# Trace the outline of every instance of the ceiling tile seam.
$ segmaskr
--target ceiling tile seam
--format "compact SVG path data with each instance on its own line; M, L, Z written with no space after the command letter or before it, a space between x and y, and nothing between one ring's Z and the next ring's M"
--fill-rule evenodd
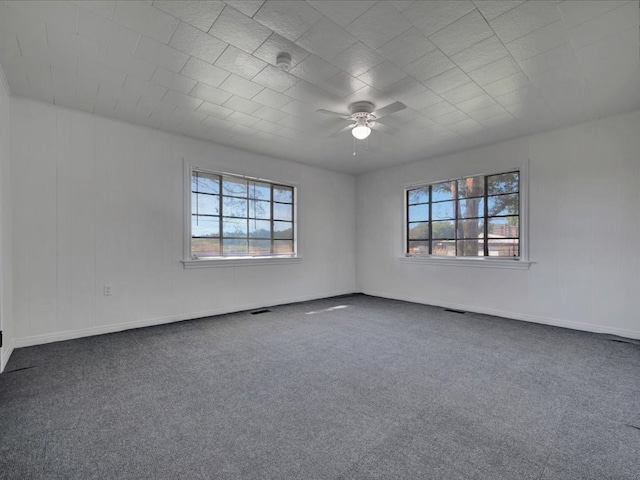
M487 21L487 24L493 33L493 34L500 43L504 49L507 53L506 55L490 63L477 68L482 68L495 62L505 58L506 57L510 57L515 63L518 67L519 71L526 77L528 82L532 85L531 78L522 69L522 68L520 64L513 56L509 50L506 46L502 39L498 36L493 27L489 21ZM492 98L494 98L494 96L490 94L486 91L484 87L489 85L494 82L492 82L484 86L479 85L476 83L484 92ZM504 12L496 18L505 14L522 5L523 4L521 4L505 12ZM468 72L468 73L472 73L474 71L479 69L475 69L473 70ZM512 116L514 116L508 110L506 111ZM455 60L451 59L450 60L455 64ZM521 38L527 35L529 34L527 34L526 34L518 38ZM478 8L479 13L482 15L482 13L481 13ZM533 31L536 31L540 29L537 29ZM556 3L556 8L558 8L557 5ZM516 39L515 39L511 41L518 40ZM543 28L545 27L541 27L539 28ZM528 33L532 33L534 32L530 32ZM478 42L475 44L479 43L481 42ZM514 75L516 74L511 74ZM508 77L503 77L506 78ZM515 89L518 90L520 89Z
M490 20L494 20L499 17L505 14L522 5L523 4L515 4L513 7L503 12L499 15ZM481 10L477 7L476 2L479 0L471 0L475 7L486 22L489 24L490 21L485 17Z
M590 85L584 73L584 70L580 61L578 60L575 62L577 63L581 78L584 82L586 86L588 94L589 103L588 108L591 111L595 111L598 119L602 118L600 111L598 110L593 102L592 90ZM562 11L556 3L556 8L558 8L559 13L565 29L567 32L567 34L572 51L577 59L577 49L576 49L571 35L568 34L569 30L564 15ZM588 20L582 23L582 24L592 20L602 15L598 15L598 16ZM626 5L626 4L611 10L613 11ZM599 41L605 40L604 38Z

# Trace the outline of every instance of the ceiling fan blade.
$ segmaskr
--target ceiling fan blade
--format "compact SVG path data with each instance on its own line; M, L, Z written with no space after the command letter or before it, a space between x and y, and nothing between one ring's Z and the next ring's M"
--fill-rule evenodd
M335 132L328 136L330 137L334 137L339 135L345 132L349 131L354 128L355 124L350 124L352 125L347 125L347 126L342 128L336 132Z
M376 118L382 118L383 116L391 114L407 108L406 105L401 102L395 102L388 105L379 110L373 112Z
M397 129L376 121L376 122L370 125L372 129L389 135L393 135L398 133L402 130Z
M349 115L347 115L340 113L327 110L323 109L319 109L315 112L321 113L325 115L328 115L339 118L349 120L351 119Z

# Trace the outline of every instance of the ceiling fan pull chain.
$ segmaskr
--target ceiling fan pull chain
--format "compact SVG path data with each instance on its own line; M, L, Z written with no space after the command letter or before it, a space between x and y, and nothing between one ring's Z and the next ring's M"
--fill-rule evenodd
M353 156L356 156L356 152L355 137L352 138L353 142Z

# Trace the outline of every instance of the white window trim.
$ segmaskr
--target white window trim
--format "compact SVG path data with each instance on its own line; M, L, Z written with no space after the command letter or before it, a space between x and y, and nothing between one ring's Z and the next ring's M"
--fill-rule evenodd
M183 186L184 196L183 203L184 209L183 259L181 260L185 269L209 267L226 267L249 266L299 263L302 259L298 251L298 201L297 196L298 188L296 184L288 182L282 182L230 172L224 172L193 166L183 159L184 167L184 182ZM293 194L294 216L293 220L294 236L294 253L290 255L250 256L228 256L193 258L191 254L191 186L192 176L194 171L206 172L218 175L230 175L245 178L249 180L267 182L271 184L283 185L293 187Z
M529 257L529 159L521 165L503 169L499 172L478 174L483 176L499 174L511 171L519 171L520 177L520 213L520 256L516 259L501 257L447 257L428 255L410 255L406 254L407 236L407 190L421 186L434 184L452 180L448 179L406 184L404 186L402 234L402 251L399 260L403 263L422 265L474 267L528 270L534 262Z

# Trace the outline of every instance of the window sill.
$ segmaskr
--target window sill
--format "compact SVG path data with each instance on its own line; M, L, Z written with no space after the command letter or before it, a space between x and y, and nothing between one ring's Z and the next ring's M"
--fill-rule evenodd
M399 258L400 262L414 264L422 264L438 266L444 265L449 266L469 267L492 268L528 270L534 262L510 259L486 258L466 258L444 257L420 256L407 256Z
M301 262L302 257L298 256L266 256L264 257L226 257L199 259L193 260L191 259L182 261L185 269L214 267L230 267L245 266L268 265L293 264Z

